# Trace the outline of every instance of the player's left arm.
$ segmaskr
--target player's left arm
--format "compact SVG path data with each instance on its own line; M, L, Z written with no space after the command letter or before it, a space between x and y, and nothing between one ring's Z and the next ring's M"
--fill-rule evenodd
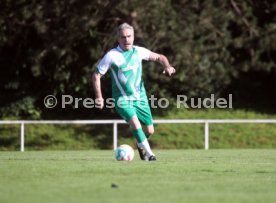
M149 60L152 61L156 61L160 63L163 67L164 69L163 73L167 73L170 76L174 74L175 74L176 71L174 67L171 66L166 56L164 56L164 55L153 52L151 52L149 56Z

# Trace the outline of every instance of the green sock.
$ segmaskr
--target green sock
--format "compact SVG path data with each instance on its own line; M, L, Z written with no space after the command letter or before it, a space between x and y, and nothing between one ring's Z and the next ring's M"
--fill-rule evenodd
M132 131L134 136L138 143L139 143L143 142L146 138L146 136L143 131L142 128L140 128Z

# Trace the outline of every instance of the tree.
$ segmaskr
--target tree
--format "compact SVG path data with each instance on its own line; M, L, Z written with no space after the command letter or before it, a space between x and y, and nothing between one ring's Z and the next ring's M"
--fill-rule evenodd
M145 82L149 90L149 94L174 98L178 94L184 94L190 97L203 97L208 96L212 93L218 95L224 93L231 83L245 73L255 70L270 73L275 72L275 22L276 4L273 0L253 1L230 0L226 1L210 0L189 0L142 1L138 0L118 1L104 1L96 0L92 2L87 0L54 0L45 2L21 0L20 1L2 0L0 8L0 62L1 66L0 83L0 111L4 117L15 113L10 110L22 109L15 115L26 117L31 116L49 118L59 116L66 118L71 115L75 118L89 118L96 114L97 110L84 108L76 109L72 106L68 109L45 109L43 102L44 97L50 93L59 97L63 94L69 94L75 97L93 97L90 82L90 75L98 61L104 53L115 45L115 27L122 22L127 22L135 26L137 44L167 55L170 60L177 70L172 83L164 76L155 63L147 63L144 67ZM103 88L104 93L107 97L111 94L109 88Z

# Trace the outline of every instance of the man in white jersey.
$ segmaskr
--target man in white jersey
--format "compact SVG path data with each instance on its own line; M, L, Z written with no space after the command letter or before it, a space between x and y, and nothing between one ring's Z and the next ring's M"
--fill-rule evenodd
M104 105L104 101L101 90L101 77L108 71L110 72L112 80L112 97L114 98L116 110L120 116L130 124L134 136L137 142L136 145L141 159L144 160L155 161L156 157L152 151L148 142L148 137L154 133L154 128L152 120L152 116L142 78L142 60L153 61L158 61L164 68L163 72L170 76L175 73L175 69L169 64L168 60L164 55L153 52L145 48L133 45L134 39L134 28L125 22L118 27L117 32L118 41L119 45L106 53L97 66L92 78L93 85L96 99L95 100L97 105L102 109ZM142 129L142 125L146 126L144 130Z

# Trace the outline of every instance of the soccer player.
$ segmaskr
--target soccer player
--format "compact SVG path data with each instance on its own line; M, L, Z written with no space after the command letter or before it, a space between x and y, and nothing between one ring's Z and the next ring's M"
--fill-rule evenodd
M117 29L118 46L108 51L97 65L92 77L93 89L94 87L96 105L102 109L104 105L104 101L101 90L101 77L108 71L110 72L112 81L112 96L114 100L115 108L119 115L131 126L133 134L137 142L136 144L141 160L155 161L156 157L152 151L148 141L149 136L154 133L154 128L152 120L152 116L142 78L142 60L153 61L159 62L164 68L163 72L169 76L173 75L175 73L175 69L170 64L166 56L151 51L145 48L133 45L134 39L134 31L133 27L126 23L122 23ZM145 126L144 131L141 125Z

